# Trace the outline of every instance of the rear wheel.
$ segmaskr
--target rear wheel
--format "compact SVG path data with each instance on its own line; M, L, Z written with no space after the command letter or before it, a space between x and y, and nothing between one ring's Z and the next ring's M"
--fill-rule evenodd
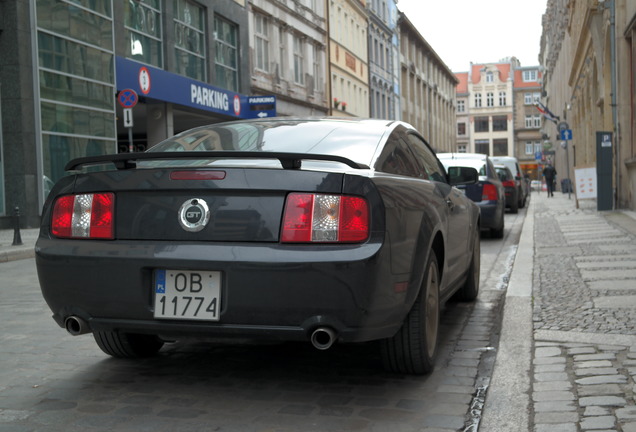
M97 344L102 351L111 356L121 358L131 358L148 357L157 353L165 343L157 337L153 335L95 331L93 335Z
M423 282L419 295L406 318L399 331L391 338L381 341L382 360L385 368L391 372L411 374L425 374L432 371L437 350L440 316L439 291L439 269L435 254L431 251L427 264Z
M457 291L453 298L456 300L466 302L475 300L478 296L480 281L480 240L479 229L477 229L474 235L471 262L468 271L466 281L462 287Z

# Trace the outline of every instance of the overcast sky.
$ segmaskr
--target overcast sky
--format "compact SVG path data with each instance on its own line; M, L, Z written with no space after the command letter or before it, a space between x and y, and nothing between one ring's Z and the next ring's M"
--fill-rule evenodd
M468 71L471 62L478 63L497 62L503 58L515 56L520 60L522 66L532 66L539 65L538 57L542 30L542 16L546 11L547 0L398 0L398 7L416 27L420 33L453 72L461 72Z

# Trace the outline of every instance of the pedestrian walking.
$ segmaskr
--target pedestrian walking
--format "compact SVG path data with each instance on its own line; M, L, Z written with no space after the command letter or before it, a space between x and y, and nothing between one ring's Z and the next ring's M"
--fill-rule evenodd
M543 175L545 179L547 190L548 197L552 197L554 191L556 179L557 172L555 168L549 163L546 166L543 171Z

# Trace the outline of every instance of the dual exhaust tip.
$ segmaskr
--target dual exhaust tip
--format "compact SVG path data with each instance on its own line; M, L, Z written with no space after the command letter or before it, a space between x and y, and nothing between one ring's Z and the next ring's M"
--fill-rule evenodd
M333 345L336 340L336 333L331 327L318 327L311 333L310 340L314 347L319 350L327 350ZM73 315L66 318L64 324L68 333L74 336L85 334L91 332L91 330L87 322L83 319Z

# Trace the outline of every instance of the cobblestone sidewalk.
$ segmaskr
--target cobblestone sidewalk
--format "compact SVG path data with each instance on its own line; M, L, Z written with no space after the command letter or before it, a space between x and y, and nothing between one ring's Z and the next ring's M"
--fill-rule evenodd
M534 232L535 249L533 293L534 297L533 316L535 341L533 362L532 403L531 421L535 432L615 431L636 432L636 404L634 398L634 386L636 375L636 234L623 226L615 223L607 214L590 207L576 208L576 200L556 194L554 198L535 195Z

